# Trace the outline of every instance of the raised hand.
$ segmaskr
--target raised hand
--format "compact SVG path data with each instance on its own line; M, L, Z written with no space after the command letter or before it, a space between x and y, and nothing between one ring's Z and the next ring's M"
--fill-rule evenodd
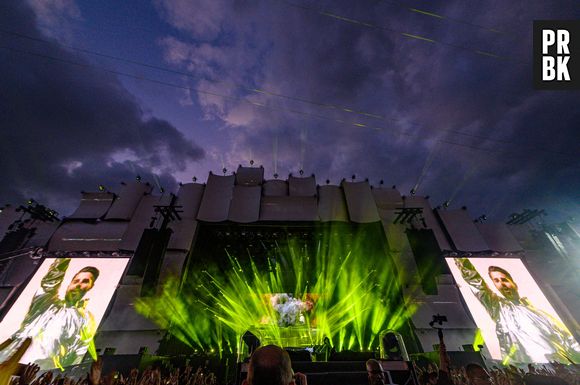
M21 375L20 376L18 383L20 385L28 385L32 383L32 382L35 378L40 368L39 366L33 363L29 363L25 368Z
M98 357L98 359L92 363L88 376L89 385L99 385L101 377L102 372L103 362L102 357Z

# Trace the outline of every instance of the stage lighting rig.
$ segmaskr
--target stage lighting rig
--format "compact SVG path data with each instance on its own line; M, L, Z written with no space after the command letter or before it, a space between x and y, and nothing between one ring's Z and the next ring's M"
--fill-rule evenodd
M487 220L487 216L484 214L480 216L474 220L474 223L483 223Z
M515 213L510 216L510 220L505 223L510 225L515 224L523 224L539 216L544 216L548 214L543 210L533 209L535 210L524 209L522 213Z
M182 219L179 214L183 212L182 207L175 205L176 197L172 192L171 194L171 201L169 205L153 205L154 209L155 215L151 217L150 228L152 228L157 220L159 214L163 219L161 228L166 228L169 223L173 221Z
M43 222L53 222L59 220L58 216L58 212L38 203L33 199L29 199L26 206L21 206L16 210L29 214L32 220L39 220Z
M397 215L393 221L393 224L412 224L416 219L420 220L423 227L427 227L423 215L422 217L423 208L400 208L395 211Z

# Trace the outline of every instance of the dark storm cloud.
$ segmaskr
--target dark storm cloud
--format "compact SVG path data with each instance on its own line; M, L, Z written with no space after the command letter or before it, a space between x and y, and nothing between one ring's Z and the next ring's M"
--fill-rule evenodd
M542 92L533 90L531 79L531 26L534 19L563 19L579 13L571 4L552 7L540 2L522 4L500 1L468 5L463 2L438 2L417 6L447 17L440 19L413 12L392 2L315 2L313 8L322 8L327 15L322 15L315 10L289 6L283 2L263 2L233 16L228 12L205 13L207 29L200 31L187 24L183 2L164 0L157 3L175 17L169 21L195 38L213 42L212 54L205 57L196 42L165 46L166 53L195 52L196 66L186 66L191 59L171 63L183 66L204 79L199 85L210 85L230 95L235 87L217 82L225 79L279 93L381 115L385 119L375 119L330 108L238 91L237 96L285 110L272 111L198 95L203 108L219 106L219 116L230 129L228 133L230 148L224 151L234 165L247 157L249 147L258 161L271 168L273 140L278 137L278 165L281 176L303 165L307 173L315 172L321 182L328 177L334 182L352 174L399 185L405 193L417 182L430 153L433 160L424 177L419 192L432 196L436 204L453 197L455 206L467 205L475 213L497 211L499 218L526 207L546 207L567 215L563 202L575 202L580 186L578 155L580 151L578 92ZM217 70L211 77L196 71L200 61ZM434 43L403 37L401 32L431 38ZM287 109L325 116L327 120L291 112ZM370 27L338 19L344 17L368 23ZM478 54L476 50L498 55L500 59ZM580 212L579 205L572 203L567 210ZM231 36L226 45L220 40L223 35ZM351 123L366 124L366 129Z
M78 201L78 190L93 190L101 183L115 190L120 181L132 179L137 173L152 181L151 173L158 174L166 187L176 184L171 172L183 170L186 165L203 157L203 151L185 138L178 130L166 121L154 118L146 118L138 103L113 76L93 69L66 64L4 48L0 50L0 143L0 160L4 183L0 187L1 203L17 204L29 197L41 200L56 209L70 211L72 202ZM0 13L0 24L4 30L19 31L33 36L42 37L38 30L31 10L21 1L4 1ZM25 40L9 39L8 35L0 34L1 45L23 51L30 51L79 63L86 63L83 58L66 51L56 42L49 44L34 44Z

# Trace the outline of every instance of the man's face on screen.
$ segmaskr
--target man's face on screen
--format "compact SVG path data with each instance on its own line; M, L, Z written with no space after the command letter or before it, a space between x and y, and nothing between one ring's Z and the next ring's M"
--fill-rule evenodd
M90 272L79 272L74 276L69 285L66 292L65 297L66 302L70 304L74 304L83 298L84 295L93 287L94 283L94 275Z
M498 290L506 299L511 300L519 300L519 296L518 287L512 279L508 276L501 272L497 271L490 271L489 274L495 286Z

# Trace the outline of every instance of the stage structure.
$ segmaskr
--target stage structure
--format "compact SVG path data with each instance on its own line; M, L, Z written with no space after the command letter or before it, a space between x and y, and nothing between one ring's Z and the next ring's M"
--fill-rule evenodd
M0 314L12 330L19 330L23 320L10 320L23 297L29 302L28 287L53 258L99 259L98 263L113 259L130 258L100 323L94 342L97 353L135 355L147 352L176 356L192 354L243 360L250 349L260 343L276 343L315 360L360 359L380 355L382 337L388 330L399 334L410 356L432 352L438 342L437 332L429 325L435 314L448 316L444 329L448 351L479 354L490 362L542 361L549 358L497 352L499 334L481 323L475 312L478 301L471 301L464 275L458 274L456 261L467 257L477 268L479 261L522 263L542 298L546 313L569 332L569 346L576 350L580 306L573 306L578 288L571 262L577 256L580 237L573 223L544 225L540 210L529 210L506 219L506 223L486 223L480 215L475 221L465 208L432 207L427 196L404 196L395 188L356 180L318 185L314 175L265 180L263 167L239 167L235 173L220 175L210 173L205 183L183 183L176 194L155 194L150 184L139 181L124 184L116 194L101 186L98 192L82 192L79 208L65 219L33 199L20 207L5 206L0 213Z

